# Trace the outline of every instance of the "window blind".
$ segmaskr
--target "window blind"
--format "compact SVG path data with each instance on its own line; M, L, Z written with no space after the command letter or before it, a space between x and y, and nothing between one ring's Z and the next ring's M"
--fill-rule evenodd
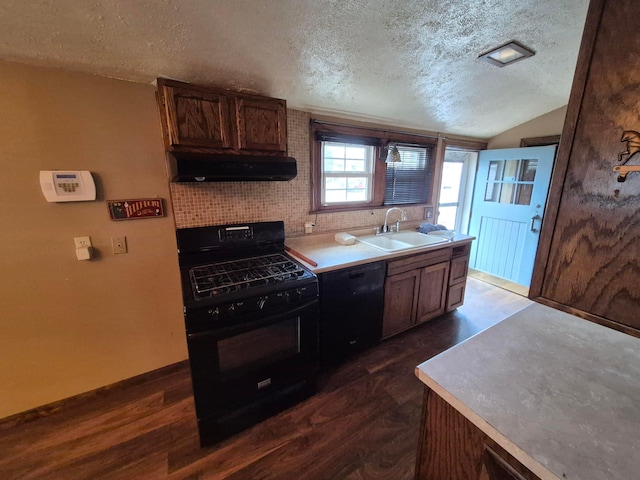
M416 147L397 145L401 158L401 162L387 163L384 205L394 205L424 203L429 203L431 193L430 188L431 164L433 160L434 146Z

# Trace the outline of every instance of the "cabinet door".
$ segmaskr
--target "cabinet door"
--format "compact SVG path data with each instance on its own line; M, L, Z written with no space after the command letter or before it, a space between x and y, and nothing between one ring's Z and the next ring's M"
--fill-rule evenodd
M194 91L184 88L174 87L163 85L161 94L163 99L170 145L175 146L198 147L231 148L231 138L229 128L229 107L227 99L224 95Z
M446 302L446 295L448 286L449 274L449 262L444 262L423 268L420 272L420 286L417 304L417 323L421 323L440 315L445 312Z
M447 294L447 303L446 310L447 312L452 311L459 307L463 305L464 301L464 296L466 287L466 283L459 283L454 285L449 286Z
M467 255L451 259L451 262L449 280L449 285L452 285L463 282L466 282L466 278L468 273L469 259L469 255Z
M420 286L420 270L416 269L408 272L388 277L385 282L383 325L382 332L382 337L385 338L400 332L409 328L415 324L416 304Z
M276 99L257 99L235 98L238 148L245 150L256 150L280 152L286 152L286 104L284 100Z
M449 312L463 305L469 263L469 255L453 258L450 263L449 282L447 297L446 311Z

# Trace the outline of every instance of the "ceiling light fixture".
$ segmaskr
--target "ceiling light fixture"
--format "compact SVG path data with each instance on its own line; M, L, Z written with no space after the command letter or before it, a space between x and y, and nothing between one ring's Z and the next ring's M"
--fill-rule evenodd
M385 163L392 163L401 162L401 158L400 153L396 145L395 145L388 147L388 152Z
M532 56L536 54L532 50L514 41L513 41L493 49L479 56L478 58L497 66L502 67Z

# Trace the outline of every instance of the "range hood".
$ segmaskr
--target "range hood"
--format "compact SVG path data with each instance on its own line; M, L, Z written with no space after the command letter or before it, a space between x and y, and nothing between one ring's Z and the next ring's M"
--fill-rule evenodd
M173 152L168 154L173 174L172 182L217 182L240 181L287 181L293 179L297 174L297 164L295 158L289 157L218 154L194 153L183 153Z

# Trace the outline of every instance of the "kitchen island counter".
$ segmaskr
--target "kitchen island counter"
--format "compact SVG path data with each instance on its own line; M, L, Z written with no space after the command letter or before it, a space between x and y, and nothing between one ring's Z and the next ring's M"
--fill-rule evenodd
M427 387L425 398L434 393L527 469L542 479L597 480L628 480L639 477L640 465L640 339L622 333L539 304L533 304L483 332L423 363L416 368L416 374ZM430 429L423 426L424 439L419 456L417 478L431 478L423 476L436 453L423 450L434 447L435 440L428 437ZM434 425L426 418L424 424Z

